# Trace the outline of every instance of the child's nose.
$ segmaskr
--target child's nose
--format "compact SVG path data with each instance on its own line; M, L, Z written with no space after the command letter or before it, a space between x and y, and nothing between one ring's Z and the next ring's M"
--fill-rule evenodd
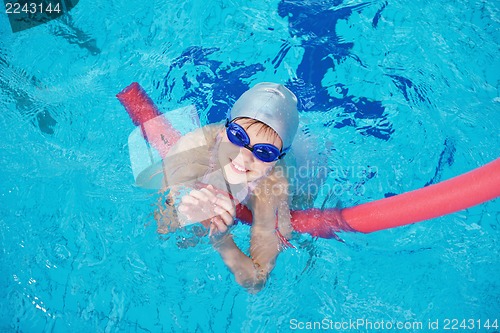
M243 147L240 148L240 153L243 159L243 161L246 165L250 164L253 160L254 156L252 152L248 149Z

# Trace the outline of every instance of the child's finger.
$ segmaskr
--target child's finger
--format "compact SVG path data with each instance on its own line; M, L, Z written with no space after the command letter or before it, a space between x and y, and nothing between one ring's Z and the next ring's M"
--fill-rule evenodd
M214 202L215 200L216 199L214 194L209 190L205 188L204 188L200 190L192 190L189 194L189 195L194 197L201 201L206 202Z
M194 209L197 209L194 207L198 207L196 205L186 204L182 203L180 204L179 204L178 208L177 208L179 212L183 213L183 214L188 216L192 216L191 211L192 213Z
M199 200L203 202L208 202L209 200L209 196L202 190L193 190L189 193L189 197L190 196Z
M221 195L218 195L215 202L214 203L219 207L223 209L229 213L230 215L234 217L236 213L236 210L234 205L232 201L229 197Z
M229 227L233 225L234 221L234 219L232 215L228 212L220 208L213 209L223 221L226 226Z
M216 197L213 192L206 188L204 188L200 190L201 193L205 195L205 196L210 202L214 202L216 199Z
M223 233L225 233L226 232L228 228L226 224L224 222L220 217L215 217L211 219L212 223L216 227L218 232Z
M199 204L199 200L194 197L190 195L186 195L181 198L181 202L182 204L191 205L197 205Z
M232 215L228 212L222 208L219 207L215 207L214 210L215 213L218 214L218 215L228 227L232 225L234 223L234 219Z

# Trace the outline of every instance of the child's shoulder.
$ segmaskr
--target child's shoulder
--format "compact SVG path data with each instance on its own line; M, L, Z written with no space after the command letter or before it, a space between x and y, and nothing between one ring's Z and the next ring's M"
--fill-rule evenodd
M287 200L288 194L288 181L284 174L274 169L268 176L258 181L258 182L253 191L252 196L254 201L261 202L265 202L269 203L275 201Z
M202 127L200 129L208 142L215 142L219 134L224 127L225 126L221 123L212 123L214 124L209 124Z
M193 149L205 147L204 148L212 147L215 143L218 134L222 128L222 124L210 124L196 129L182 136L172 148L170 152L171 154L175 154Z

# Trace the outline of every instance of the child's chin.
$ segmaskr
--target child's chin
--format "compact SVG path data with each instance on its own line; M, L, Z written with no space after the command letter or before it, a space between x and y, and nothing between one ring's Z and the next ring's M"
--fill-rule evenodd
M250 180L248 178L246 173L239 174L233 171L229 165L226 165L224 169L224 173L226 181L231 184L237 184L248 183Z

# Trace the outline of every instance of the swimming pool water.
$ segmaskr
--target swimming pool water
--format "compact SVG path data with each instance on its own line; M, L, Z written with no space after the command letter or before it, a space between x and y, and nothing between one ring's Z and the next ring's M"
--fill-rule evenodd
M499 199L455 214L405 227L368 234L342 234L343 243L298 234L293 241L297 249L282 252L266 288L255 296L240 288L206 239L194 239L200 244L186 248L178 245L185 234L158 237L152 216L158 194L134 187L126 140L134 127L114 95L128 84L138 80L164 112L194 103L204 124L222 120L235 99L250 86L261 81L282 82L292 89L299 97L305 151L330 167L323 186L336 189L334 198L321 192L314 205L349 206L412 190L458 175L495 159L500 155L499 34L499 4L495 1L255 1L225 1L79 2L69 13L58 19L28 30L12 33L6 15L0 13L0 121L2 174L0 184L0 332L253 332L294 331L293 323L328 320L341 321L364 319L373 321L422 322L424 329L410 328L404 332L424 332L428 322L439 320L441 330L446 319L500 320ZM235 229L236 241L244 247L249 241L247 226ZM478 326L460 331L499 331ZM378 331L360 327L357 331Z

